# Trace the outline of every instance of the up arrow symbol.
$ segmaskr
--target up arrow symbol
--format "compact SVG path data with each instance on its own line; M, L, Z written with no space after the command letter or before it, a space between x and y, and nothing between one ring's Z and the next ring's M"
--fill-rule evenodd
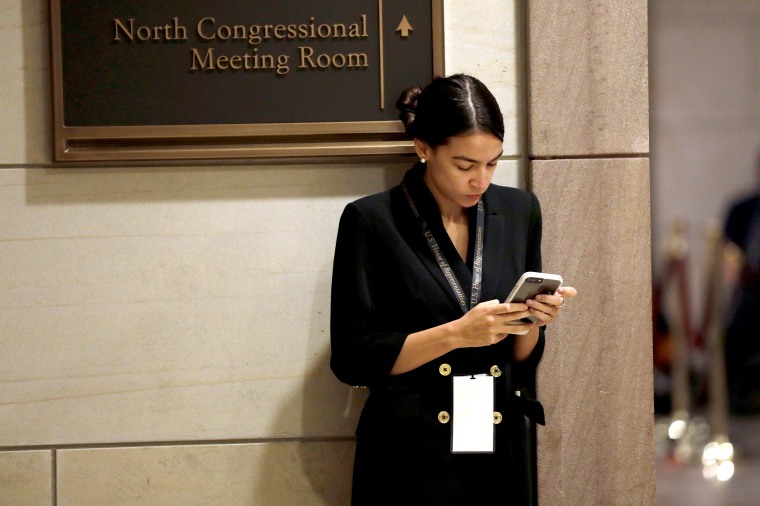
M413 28L404 14L401 21L396 30L397 32L401 31L401 37L406 39L409 35L409 31L413 31Z

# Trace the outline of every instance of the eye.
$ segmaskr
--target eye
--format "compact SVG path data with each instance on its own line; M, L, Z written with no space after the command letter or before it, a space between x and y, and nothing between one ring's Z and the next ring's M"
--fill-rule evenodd
M472 165L464 167L458 165L456 166L459 170L463 171L467 171L473 168L474 165Z

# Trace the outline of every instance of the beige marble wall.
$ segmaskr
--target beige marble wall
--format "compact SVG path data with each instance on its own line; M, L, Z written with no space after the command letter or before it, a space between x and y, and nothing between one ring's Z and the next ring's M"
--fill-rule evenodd
M609 1L573 0L567 2L529 1L529 67L530 181L544 208L544 268L562 273L567 283L577 287L581 295L570 303L560 320L547 331L547 350L539 371L538 390L547 412L547 425L538 429L539 467L539 503L569 505L604 504L654 504L654 472L652 378L650 194L648 153L647 10L646 1L613 0Z
M36 506L52 504L53 493L52 478L53 471L51 451L0 451L0 504L18 506Z
M297 442L215 445L170 446L58 451L58 506L104 505L125 506L138 504L142 506L209 505L235 506L297 504L347 505L350 501L350 479L335 479L339 476L349 477L351 473L354 445L351 441L338 442Z
M349 388L335 380L328 368L328 326L331 255L338 217L345 202L398 179L402 168L323 166L315 168L240 167L153 169L5 169L0 172L0 211L13 219L0 222L0 280L0 319L4 320L0 359L0 446L211 439L351 435L357 408Z
M0 100L2 115L0 126L0 164L45 163L50 161L52 132L51 117L52 112L50 100L49 30L47 2L40 0L23 1L19 0L4 0L0 5L0 63L2 67L0 74Z
M529 63L530 154L537 157L580 156L595 154L645 154L649 152L647 26L647 0L573 0L558 2L554 0L529 0L528 5Z
M581 295L570 303L562 316L547 332L547 348L539 373L538 394L546 409L547 426L539 428L539 496L541 504L583 505L588 504L652 504L654 499L652 371L649 167L647 159L607 159L536 161L532 164L533 186L544 207L544 266L548 271L561 273L568 284L576 287Z

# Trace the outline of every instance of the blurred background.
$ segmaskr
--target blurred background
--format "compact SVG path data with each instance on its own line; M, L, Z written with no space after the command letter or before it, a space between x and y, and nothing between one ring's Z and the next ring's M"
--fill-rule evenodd
M760 281L760 207L757 203L760 187L760 0L649 0L653 278L654 282L653 313L658 505L760 505Z

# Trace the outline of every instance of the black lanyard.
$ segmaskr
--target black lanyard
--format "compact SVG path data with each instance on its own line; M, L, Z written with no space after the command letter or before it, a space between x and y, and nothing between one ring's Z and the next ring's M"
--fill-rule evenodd
M438 243L429 229L424 219L419 212L404 182L402 182L401 187L415 216L421 223L426 241L439 266L450 285L464 313L466 313L479 303L482 279L482 256L484 236L484 206L482 198L477 202L475 255L473 263L473 272L471 294L469 305L459 282L454 275L451 267L446 260Z

